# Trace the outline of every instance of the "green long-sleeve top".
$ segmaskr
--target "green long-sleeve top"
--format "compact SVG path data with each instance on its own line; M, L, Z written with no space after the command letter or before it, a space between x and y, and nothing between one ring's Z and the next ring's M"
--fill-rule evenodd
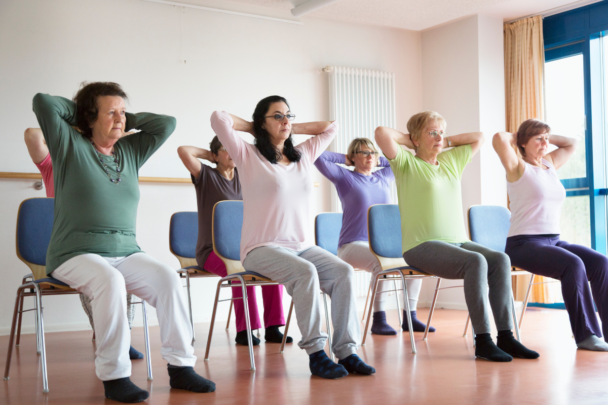
M46 260L46 273L50 274L63 263L76 256L89 253L107 257L118 257L127 256L141 251L136 240L136 218L139 199L138 170L156 150L165 142L175 129L176 121L173 117L148 113L126 114L126 131L137 129L141 132L119 139L113 147L120 161L121 181L116 184L110 181L91 142L72 127L75 123L75 104L70 100L45 94L37 94L33 100L33 108L43 132L53 162L55 194L54 223ZM101 156L115 179L116 165L112 156Z

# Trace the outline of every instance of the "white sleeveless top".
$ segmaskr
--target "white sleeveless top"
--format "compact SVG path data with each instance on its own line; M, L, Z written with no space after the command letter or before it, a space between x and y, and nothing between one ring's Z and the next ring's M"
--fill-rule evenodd
M521 178L514 182L507 182L507 189L510 201L511 217L511 225L509 230L508 237L520 235L560 234L560 217L562 204L566 196L566 192L558 177L554 166L543 158L541 163L549 168L547 170L525 163L525 169Z

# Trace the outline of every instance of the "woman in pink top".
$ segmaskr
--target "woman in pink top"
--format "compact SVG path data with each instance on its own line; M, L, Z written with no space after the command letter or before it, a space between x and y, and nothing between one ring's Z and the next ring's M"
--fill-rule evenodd
M241 177L244 212L240 257L246 270L256 272L281 283L293 298L298 324L303 337L298 345L309 353L311 374L326 378L340 378L350 373L371 374L376 370L366 364L356 355L360 334L359 324L356 313L353 268L332 254L314 245L311 233L310 200L313 185L312 178L313 163L332 141L338 125L330 122L317 122L292 125L290 121L294 118L284 97L271 96L259 101L253 115L253 123L224 112L215 111L211 117L211 126L235 163ZM339 364L332 362L323 351L327 337L321 330L320 289L331 296L332 316L334 331L332 349L339 360ZM314 136L295 147L292 142L292 134L309 134ZM255 138L255 146L243 141L236 131L251 133Z
M505 252L509 255L512 265L522 268L532 273L560 280L565 304L578 348L597 351L608 351L608 345L602 338L602 333L595 313L593 297L603 323L604 337L608 332L608 259L603 255L589 248L560 240L560 215L562 204L566 196L565 190L555 171L567 163L575 150L575 139L551 134L549 126L542 121L531 119L523 122L515 134L504 132L495 134L493 144L506 170L508 192L512 214ZM557 149L548 154L549 144L553 144ZM521 156L515 152L515 144Z

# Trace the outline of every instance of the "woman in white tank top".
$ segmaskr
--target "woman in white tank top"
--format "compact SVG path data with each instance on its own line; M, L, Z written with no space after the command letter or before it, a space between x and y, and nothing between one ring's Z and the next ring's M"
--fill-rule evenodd
M515 134L505 132L497 133L493 138L493 145L506 171L507 187L512 215L505 252L509 255L512 265L540 275L560 280L565 304L578 348L599 351L608 351L608 343L602 338L602 331L597 320L593 303L594 297L603 323L604 337L608 332L608 260L606 256L586 247L560 240L560 226L559 222L562 204L567 194L555 171L566 164L576 149L576 140L565 136L551 135L549 126L542 121L531 119L523 122ZM558 148L548 153L550 144ZM591 291L587 282L591 282Z

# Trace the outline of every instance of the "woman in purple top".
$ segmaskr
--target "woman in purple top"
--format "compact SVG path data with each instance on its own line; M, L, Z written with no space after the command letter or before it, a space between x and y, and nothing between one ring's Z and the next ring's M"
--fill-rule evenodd
M389 162L383 157L378 158L379 153L371 140L364 138L356 138L349 144L347 155L326 151L316 160L315 167L335 185L343 208L343 219L338 248L338 257L356 268L370 272L374 275L382 271L381 265L369 249L367 226L367 213L370 206L376 204L391 204L391 184L395 181ZM372 333L384 335L396 335L397 333L386 321L385 307L386 295L381 292L391 288L380 282L380 287L374 303ZM410 280L407 286L414 331L424 331L426 326L416 318L416 308L422 280ZM404 312L402 331L409 331ZM355 166L353 171L337 165ZM382 168L374 172L375 167ZM431 326L430 331L435 332Z

